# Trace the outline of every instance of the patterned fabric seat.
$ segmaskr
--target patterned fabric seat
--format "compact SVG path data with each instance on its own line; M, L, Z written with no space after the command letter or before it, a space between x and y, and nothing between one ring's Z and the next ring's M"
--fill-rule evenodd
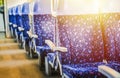
M120 72L120 51L119 53L120 49L120 19L119 21L120 17L120 14L118 13L107 13L102 15L103 20L101 21L103 21L104 33L104 45L106 45L105 48L105 55L106 59L108 62L108 64L112 64L114 66L112 68L119 72Z
M30 29L29 20L29 3L24 3L22 9L22 24L24 29L23 34L24 37L29 37L27 33L27 31L31 30Z
M17 5L19 6L15 6L17 7L16 10L16 16L17 22L16 20L17 30L17 41L21 42L20 41L20 36L22 32L22 31L19 30L19 27L22 27L22 14L21 16L22 10L21 12L22 8L21 10L22 6L21 8L22 5Z
M90 64L85 64L71 65L63 65L63 72L66 73L67 73L67 75L71 78L102 78L100 77L105 78L106 78L106 77L102 75L102 74L98 72L98 65L102 65L103 64L99 64L99 63L94 66L94 63L88 63ZM70 75L69 76L69 74L70 74Z
M52 40L50 41L55 42L55 38L54 40L55 36L55 21L54 17L48 14L40 15L42 14L36 14L38 15L34 15L34 31L36 35L37 33L38 37L36 40L37 52L41 52L38 54L42 55L42 59L44 60L46 55L48 54L46 53L52 52L48 46L46 45L45 40Z
M46 12L42 13L41 11L41 7L39 1L36 1L34 5L33 12L34 10L33 14L34 13L33 17L34 21L33 22L34 24L33 29L33 33L37 35L39 37L35 39L35 43L36 43L33 47L37 46L36 47L37 53L41 56L41 60L44 60L46 55L48 54L46 53L52 52L48 46L45 42L45 40L50 40L55 43L55 18L49 13L44 13ZM42 61L43 63L45 62L43 61Z
M12 20L12 8L9 8L8 12L9 14L9 26L11 32ZM11 23L11 24L10 25L10 23Z
M27 31L31 30L30 29L29 22L29 18L28 14L24 14L23 16L22 14L22 22L24 30L23 33L24 38L25 37L29 37L27 33Z
M13 34L13 37L16 37L15 34L16 29L18 28L13 26L16 25L16 14L15 10L16 12L16 7L13 7L12 10L13 10L13 14L12 23L13 23L12 28L13 32L12 30Z
M60 41L59 41L60 46L66 47L68 50L68 52L66 53L60 53L60 58L62 65L63 73L71 78L103 78L104 76L99 73L97 67L100 65L105 64L102 62L104 58L104 51L103 44L102 33L98 15L94 15L90 14L92 15L70 15L58 16L58 21L59 37Z

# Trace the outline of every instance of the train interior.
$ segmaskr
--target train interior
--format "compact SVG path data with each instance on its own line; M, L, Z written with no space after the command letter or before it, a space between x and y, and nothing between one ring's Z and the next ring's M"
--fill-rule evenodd
M20 1L12 0L1 0L0 5L0 16L1 20L0 25L0 78L57 78L120 78L120 21L120 3L119 5L120 0L18 0Z

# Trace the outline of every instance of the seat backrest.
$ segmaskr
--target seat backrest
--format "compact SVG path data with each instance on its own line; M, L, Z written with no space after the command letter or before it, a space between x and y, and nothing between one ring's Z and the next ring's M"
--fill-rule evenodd
M37 46L41 46L46 45L45 42L46 39L48 39L52 41L53 42L55 42L55 17L53 17L50 11L50 8L45 10L45 12L43 12L40 10L42 6L41 7L42 1L40 5L40 2L35 2L34 9L34 17L33 15L34 21L34 33L38 35L38 39L36 39L36 44ZM46 5L47 8L51 6L48 6ZM44 0L40 0L43 1L44 3ZM46 1L49 2L51 1Z
M12 17L9 17L11 21L12 25L13 23L13 7L9 9L11 9L11 15L10 16Z
M54 42L55 34L55 19L52 15L48 14L43 14L45 15L34 15L34 28L35 34L39 35L38 36L37 43L37 45L41 46L45 45L45 40L48 39Z
M22 27L22 14L21 16L22 11L22 7L21 6L23 5L18 5L16 11L16 19L17 19L16 23L18 27Z
M12 22L12 9L10 7L8 10L9 20L9 22Z
M14 7L12 8L13 12L13 24L17 25L16 24L16 7Z
M105 44L106 45L105 48L106 48L105 51L105 56L108 62L109 61L119 61L120 63L120 14L118 13L104 13L102 16L102 24L104 28L104 32Z
M22 35L27 36L27 33L26 32L30 30L29 19L29 3L24 3L22 7L22 22L24 30L23 34L24 32L24 34Z
M99 20L99 15L91 14L87 15L64 15L58 16L58 21L59 37L60 41L59 45L64 46L62 47L67 47L68 51L67 53L62 53L61 57L62 59L62 63L64 64L68 63L71 64L69 63L76 64L84 63L95 62L99 62L103 61L104 55L104 51L102 35L101 28Z

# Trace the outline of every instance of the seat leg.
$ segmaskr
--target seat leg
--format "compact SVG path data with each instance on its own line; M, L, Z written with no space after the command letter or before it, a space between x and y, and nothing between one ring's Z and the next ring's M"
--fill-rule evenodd
M50 76L52 72L52 68L49 63L47 59L47 57L45 57L45 72L47 76Z

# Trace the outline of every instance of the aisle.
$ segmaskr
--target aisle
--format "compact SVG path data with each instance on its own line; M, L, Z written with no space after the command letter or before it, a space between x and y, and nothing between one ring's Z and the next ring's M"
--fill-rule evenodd
M26 55L24 50L19 49L19 47L17 43L15 43L13 39L0 39L0 78L59 78L57 77L48 77L43 74L43 72L38 69L37 59L29 59Z

